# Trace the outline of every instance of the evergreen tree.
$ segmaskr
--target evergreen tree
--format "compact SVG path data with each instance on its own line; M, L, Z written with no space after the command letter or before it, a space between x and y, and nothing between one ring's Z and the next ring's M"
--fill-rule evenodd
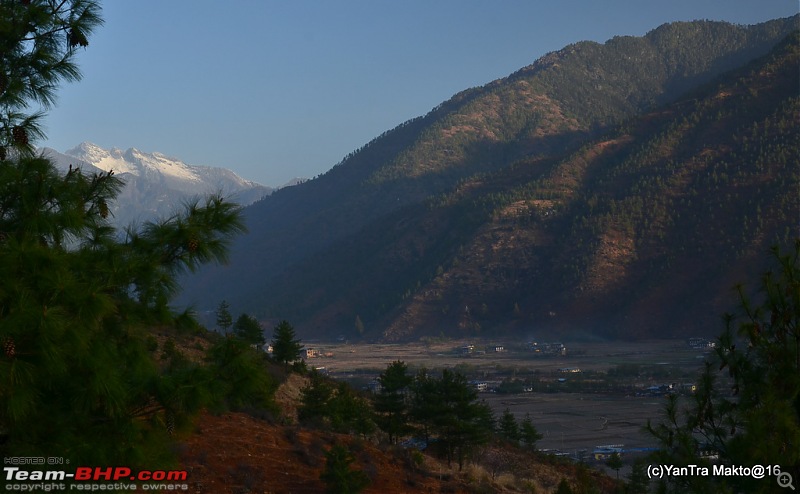
M456 459L461 470L464 462L474 450L478 446L486 443L494 427L491 409L484 403L477 401L477 392L467 381L463 375L448 370L444 370L440 379L435 382L435 388L439 397L434 406L434 412L431 417L431 428L436 434L439 444L443 449L449 464Z
M381 389L375 396L373 401L378 425L381 429L388 434L390 443L396 443L400 436L410 431L409 420L409 410L406 394L414 378L408 374L407 365L401 361L395 361L387 367L385 371L377 378L381 385Z
M76 48L87 46L90 33L100 23L98 3L90 0L0 1L0 281L0 429L2 449L15 455L42 456L58 452L76 464L126 464L154 469L169 450L165 445L175 424L212 400L213 371L180 358L180 352L166 349L163 365L156 365L148 339L151 324L173 324L177 319L167 306L177 287L176 276L211 261L225 261L230 237L244 230L238 208L217 196L188 205L185 211L163 221L147 223L120 236L109 223L109 206L123 184L110 172L87 176L76 168L61 175L50 160L34 154L33 139L43 136L39 126L42 112L26 113L31 105L51 105L59 80L78 80L79 73L74 63Z
M234 325L234 332L237 337L251 345L263 345L265 342L263 331L260 324L256 318L247 314L243 313L237 319Z
M626 491L629 494L647 494L649 491L649 479L647 473L646 460L636 460L633 465Z
M504 439L516 443L520 440L521 436L520 428L514 416L507 407L501 417L498 426L498 434Z
M520 425L520 438L530 449L534 449L536 444L543 436L536 428L533 424L529 413L526 414Z
M355 459L351 452L344 445L338 444L331 447L331 449L325 453L326 461L324 470L320 477L325 484L327 488L326 492L333 494L355 494L361 492L369 483L369 479L363 471L357 470L352 470L351 466Z
M367 436L375 431L375 423L373 419L373 411L368 401L359 395L346 383L339 383L333 396L329 401L327 413L330 419L332 429L338 432L353 433L359 434L363 436Z
M213 374L212 389L215 400L210 404L217 409L243 409L247 408L266 409L272 409L271 397L276 387L266 370L264 363L264 355L250 348L246 342L232 338L221 338L218 342L209 349L207 359L211 365L210 370Z
M725 316L725 330L719 338L714 359L706 363L695 392L687 406L681 410L676 397L670 397L663 421L656 424L648 423L648 430L660 442L661 448L652 459L660 463L681 466L692 464L710 467L708 460L700 457L702 451L713 451L725 465L778 465L795 478L800 478L800 239L797 239L793 253L782 255L774 248L773 253L777 262L777 272L769 272L762 277L758 303L751 302L743 287L739 288L739 314ZM774 488L774 479L764 480L742 477L692 477L668 479L664 489L676 492L767 492ZM716 374L720 371L728 373L726 385L723 390Z
M287 366L300 358L300 352L304 347L296 337L294 329L292 325L286 321L281 321L274 329L272 342L273 352L273 358L278 362L283 363Z
M438 384L436 379L429 375L426 369L422 369L417 373L411 386L411 401L409 413L410 417L418 426L421 431L426 442L430 442L432 431L431 425L436 414L442 405L440 404L441 398L438 392Z
M334 395L334 387L332 383L316 370L312 370L309 374L309 382L301 391L300 407L298 409L298 414L301 421L311 422L321 426L325 419L329 417L330 411L329 405Z
M55 91L60 81L74 81L80 79L80 73L74 59L78 47L87 47L89 35L102 23L99 4L93 0L75 0L56 2L42 0L32 1L4 1L0 6L0 57L3 65L0 74L0 161L32 154L35 149L33 143L35 139L45 137L39 122L45 114L41 111L29 113L31 105L39 105L45 109L55 103Z
M619 479L619 471L624 465L622 461L621 457L618 452L614 452L608 459L605 463L608 468L615 470L617 475L617 479Z
M223 300L218 307L215 312L216 318L216 324L219 329L221 329L223 334L227 335L229 328L233 325L232 317L230 311L230 307L227 301Z

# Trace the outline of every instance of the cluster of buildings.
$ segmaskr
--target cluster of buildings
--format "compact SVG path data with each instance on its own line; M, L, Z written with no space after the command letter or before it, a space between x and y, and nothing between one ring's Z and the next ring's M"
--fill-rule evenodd
M532 341L527 343L527 349L536 355L545 356L566 356L567 352L566 346L562 343L558 342L553 342L551 343L547 342L541 343Z
M530 341L525 346L526 350L538 356L567 356L567 348L563 343L557 342L541 342ZM501 344L493 344L487 345L481 348L473 344L467 344L462 346L457 350L460 355L464 356L483 355L489 353L501 353L506 351L506 347Z
M476 348L476 346L472 344L468 344L463 346L459 348L459 354L463 356L483 355L489 352L496 353L500 353L506 351L504 346L499 344L493 345L488 345L483 348L485 349Z

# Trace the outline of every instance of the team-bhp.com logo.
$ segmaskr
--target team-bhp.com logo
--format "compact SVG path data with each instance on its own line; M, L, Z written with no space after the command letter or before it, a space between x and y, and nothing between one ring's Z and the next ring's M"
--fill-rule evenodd
M3 469L7 489L26 491L40 490L44 491L59 490L83 490L162 490L166 488L170 490L188 490L188 484L165 484L169 482L185 482L187 478L187 470L147 470L135 471L127 467L77 467L73 473L62 470L24 470L18 467L6 466ZM69 488L64 484L58 482L70 482ZM113 482L113 488L104 483ZM85 482L76 486L74 482ZM157 482L151 485L147 482Z

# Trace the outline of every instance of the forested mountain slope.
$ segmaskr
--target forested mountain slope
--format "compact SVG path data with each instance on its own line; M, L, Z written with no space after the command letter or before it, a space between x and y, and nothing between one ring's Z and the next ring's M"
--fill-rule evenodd
M748 73L735 76L766 86L753 92L749 82L724 97L708 88L690 97L684 91L708 83L727 69L744 65L767 52L797 26L797 17L748 27L711 22L679 23L662 26L642 38L615 38L604 44L578 43L543 58L507 78L458 94L426 115L391 130L346 158L329 172L299 186L277 192L245 210L250 234L239 238L229 267L206 271L187 281L186 301L197 301L200 308L211 308L223 298L261 317L293 319L301 333L333 335L355 331L355 318L362 320L368 336L409 337L431 332L473 333L531 329L531 324L567 328L580 321L606 322L589 329L607 334L628 334L630 325L616 326L618 319L636 315L625 294L656 296L653 290L641 291L663 273L678 276L673 264L681 253L669 246L711 250L708 230L698 239L697 230L709 220L727 236L717 240L739 260L754 254L780 224L758 225L759 243L742 244L736 225L743 216L726 216L728 206L711 209L712 197L702 177L716 170L716 193L758 202L762 209L775 207L766 188L774 182L762 175L762 187L744 191L739 171L726 170L722 158L729 168L756 157L752 139L771 139L775 132L759 126L790 117L798 91L776 94L793 81L774 84ZM782 190L790 189L792 177L772 170L783 178ZM693 196L673 188L677 176ZM662 213L686 207L680 218ZM791 141L794 134L778 133L776 138ZM716 102L721 106L712 114L705 106ZM784 162L797 156L783 149ZM765 97L779 102L762 108ZM754 105L761 113L741 114ZM577 319L558 317L565 309ZM700 264L708 257L686 256ZM719 182L721 173L735 185ZM678 280L662 285L671 291ZM678 98L675 106L658 106ZM651 329L636 329L644 337Z

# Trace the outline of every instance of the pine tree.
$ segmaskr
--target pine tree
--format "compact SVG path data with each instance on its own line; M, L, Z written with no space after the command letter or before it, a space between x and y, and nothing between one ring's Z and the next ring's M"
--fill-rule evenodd
M209 371L213 373L213 379L209 386L213 399L210 405L216 410L234 409L239 410L247 408L259 410L270 409L272 405L271 398L276 386L266 370L264 364L265 358L263 354L254 350L244 341L234 338L219 338L218 342L209 349L207 359L210 365Z
M646 460L641 460L641 459L634 462L630 476L628 477L629 481L626 492L630 494L647 494L649 491L649 480L647 472Z
M294 329L292 325L286 321L281 321L274 329L272 342L273 350L273 358L277 361L284 364L288 367L290 363L294 362L300 358L300 352L304 347L296 337Z
M330 403L334 395L334 387L332 383L316 370L312 370L309 374L309 382L301 391L300 405L298 409L299 420L319 426L323 425L324 420L330 418Z
M421 431L426 442L430 442L431 437L433 433L432 429L432 425L435 415L442 406L441 402L441 398L438 392L438 381L430 375L427 370L421 369L415 376L410 388L411 394L409 415Z
M351 452L344 445L338 444L331 447L331 449L325 453L326 461L324 470L320 477L327 487L326 492L333 494L355 494L361 492L369 483L369 479L363 471L357 470L352 470L351 466L355 459Z
M389 435L389 443L396 443L399 437L410 430L409 421L409 413L406 393L413 381L413 377L407 374L407 365L401 361L395 361L387 367L385 371L377 378L381 385L381 389L375 396L373 401L377 421L380 428Z
M533 424L529 413L527 413L520 424L520 437L529 449L534 449L536 444L543 436L536 428Z
M507 407L503 413L498 424L498 434L504 439L516 443L520 440L521 436L520 428L514 416Z
M63 455L76 464L123 464L155 468L170 450L165 445L175 424L210 401L211 372L180 358L174 351L161 366L156 364L148 344L148 327L154 323L171 325L177 319L167 305L177 289L177 275L211 261L224 261L231 236L244 230L238 208L215 196L189 205L184 213L119 234L109 223L109 207L123 184L111 172L87 175L75 168L61 175L50 160L34 154L34 140L43 136L39 123L44 113L28 111L35 104L47 109L59 81L80 78L74 59L79 47L87 47L90 34L100 23L100 7L92 0L0 1L0 281L0 443L7 452L28 456Z
M348 433L354 433L365 436L374 432L376 427L373 418L373 410L368 400L357 394L349 384L342 382L336 388L336 392L328 403L327 412L330 419L331 426L334 431Z
M102 23L98 2L91 0L75 0L59 2L41 0L20 2L4 1L0 7L0 52L1 67L0 76L0 161L25 155L33 155L35 139L44 137L40 122L44 115L43 111L28 112L32 105L39 105L45 110L55 102L55 91L60 81L77 81L81 76L74 59L78 48L88 46L88 37Z
M621 457L618 452L614 452L608 459L605 463L608 468L615 470L617 475L617 479L619 479L619 471L624 465L622 461Z
M430 414L429 418L431 430L435 433L440 446L444 451L449 464L456 459L461 470L464 462L477 447L488 442L490 435L494 428L494 419L490 408L484 403L478 401L477 392L467 381L463 375L448 370L444 370L440 379L432 381L434 393L439 397L429 409Z
M237 337L249 344L254 345L263 345L265 342L263 331L260 324L256 318L247 314L243 313L237 319L234 325L234 331Z
M648 431L660 442L660 449L652 458L659 463L680 466L692 464L710 467L707 459L700 457L702 451L714 451L721 462L731 465L747 465L766 464L777 465L796 478L800 478L800 239L797 239L792 253L784 255L773 249L777 269L762 276L757 303L753 303L743 287L739 287L739 314L725 316L725 328L719 339L713 360L706 362L695 392L686 406L680 406L676 397L670 397L662 421L648 424ZM774 488L774 482L744 477L694 477L667 479L666 490L677 492L721 492L726 489L741 492L767 492ZM717 375L719 371L727 372L726 384L723 388Z
M227 335L229 328L233 325L232 316L230 312L230 307L227 301L223 300L217 308L215 312L216 319L216 323L217 327L221 329L223 334Z

